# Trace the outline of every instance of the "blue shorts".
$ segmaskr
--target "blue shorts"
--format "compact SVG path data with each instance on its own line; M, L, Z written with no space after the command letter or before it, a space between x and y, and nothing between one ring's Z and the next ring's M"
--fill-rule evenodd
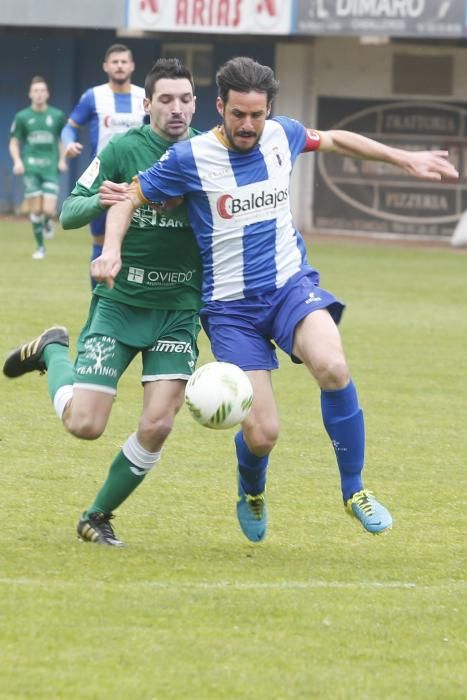
M106 221L107 211L104 211L91 221L90 224L91 234L96 236L99 235L103 235L105 232L105 227Z
M327 308L337 325L346 306L329 292L319 287L319 273L311 268L305 268L296 274L281 288L258 296L245 298L235 301L213 301L206 304L200 313L202 325L210 340L212 352L217 360L234 363L245 370L276 369L279 365L275 348L275 344L292 358L292 362L301 363L292 353L295 329L298 323L309 314L319 309Z

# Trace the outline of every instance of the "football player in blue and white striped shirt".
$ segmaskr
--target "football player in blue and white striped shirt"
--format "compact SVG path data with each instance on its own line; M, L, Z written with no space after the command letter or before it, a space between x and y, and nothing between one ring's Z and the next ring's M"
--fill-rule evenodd
M292 220L289 198L289 183L293 163L301 152L317 150L334 152L343 156L388 162L414 177L436 181L459 176L447 159L447 151L411 151L393 148L352 132L337 130L316 132L285 116L268 119L278 86L271 69L243 56L229 61L216 74L219 93L216 104L223 123L209 132L172 146L153 167L137 176L128 200L110 208L103 254L92 266L95 277L111 286L120 266L120 246L135 207L183 195L203 261L203 297L202 322L217 360L235 363L247 372L255 391L252 410L235 437L239 476L238 520L246 537L255 543L265 538L267 522L265 498L266 472L270 453L279 437L279 420L269 372L279 366L273 342L298 363L304 363L320 387L323 423L333 445L338 465L345 508L369 533L382 533L392 528L392 515L362 483L365 440L363 415L345 356L337 325L345 305L319 285L319 273L307 261L304 243Z
M93 158L99 154L114 135L126 132L130 128L139 126L143 123L145 114L143 104L145 95L144 88L132 84L131 79L135 66L131 51L124 44L114 44L107 49L104 59L103 68L108 77L107 83L89 88L83 94L69 116L68 122L62 131L61 137L66 149L65 154L68 158L78 157L84 147L78 140L78 129L89 123L91 153ZM105 230L105 212L89 223L93 237L92 260L101 254Z

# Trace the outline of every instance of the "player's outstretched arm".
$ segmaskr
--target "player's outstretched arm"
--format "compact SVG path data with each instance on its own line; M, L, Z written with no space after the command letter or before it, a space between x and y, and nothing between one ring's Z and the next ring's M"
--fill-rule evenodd
M459 174L455 167L448 160L449 155L448 151L435 150L431 151L410 151L391 147L359 134L343 130L320 131L321 141L319 150L323 151L334 152L341 155L359 159L380 161L389 163L398 167L410 175L422 179L436 181L458 179Z
M91 275L98 282L103 282L111 289L114 285L114 281L121 267L121 246L128 229L134 210L139 207L141 203L136 193L136 188L133 186L129 186L126 200L117 203L110 207L107 217L104 243L102 253L99 257L92 261L91 266Z

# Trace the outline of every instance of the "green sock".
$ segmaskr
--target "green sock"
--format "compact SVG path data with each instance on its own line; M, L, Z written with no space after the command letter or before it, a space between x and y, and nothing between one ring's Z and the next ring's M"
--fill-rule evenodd
M72 362L70 360L67 347L56 343L51 343L45 347L42 356L47 368L48 391L53 402L55 394L60 387L67 385L73 385L74 381L74 371Z
M145 479L145 474L141 475L134 474L131 470L132 464L125 456L121 450L114 460L111 466L106 480L98 493L94 502L90 508L86 511L86 515L92 512L100 512L109 514L126 500L126 499L141 483Z
M43 228L43 220L41 215L30 214L30 219L32 224L34 236L38 247L44 247Z

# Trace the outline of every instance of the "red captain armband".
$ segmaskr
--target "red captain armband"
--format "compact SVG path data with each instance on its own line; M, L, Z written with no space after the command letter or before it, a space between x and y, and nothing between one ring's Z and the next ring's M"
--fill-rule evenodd
M303 152L315 151L319 149L321 142L321 136L319 132L313 129L306 128L306 134L305 143L303 148Z

